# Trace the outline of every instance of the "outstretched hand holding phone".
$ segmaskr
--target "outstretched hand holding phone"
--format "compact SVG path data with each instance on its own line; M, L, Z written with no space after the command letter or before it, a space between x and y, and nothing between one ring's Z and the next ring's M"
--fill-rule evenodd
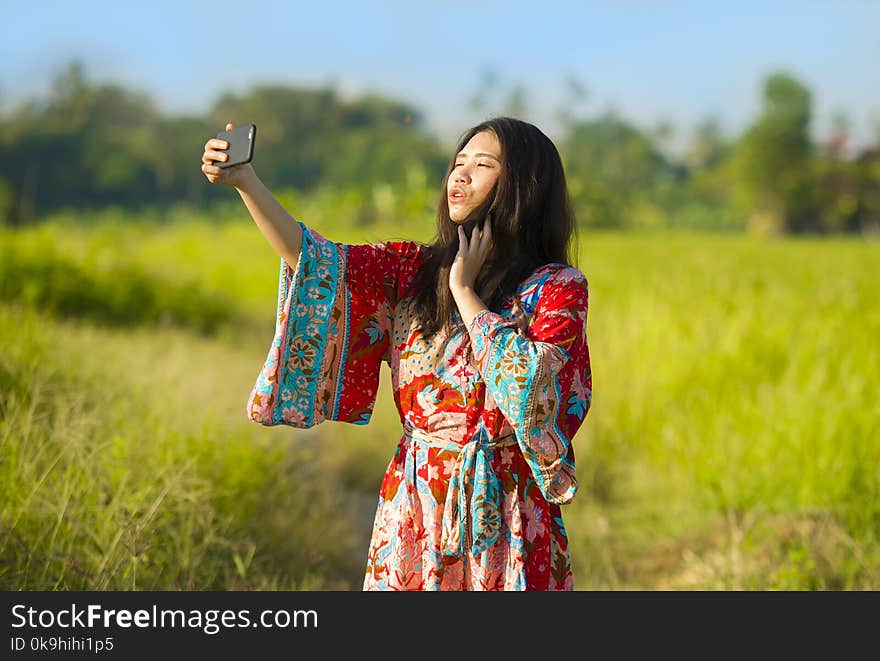
M229 140L216 137L208 140L205 144L201 169L210 182L230 185L240 188L246 183L246 178L256 177L250 161L232 165L217 165L217 163L224 164L229 161L230 155L229 151L231 146ZM226 132L233 131L234 127L230 122L226 126Z
M282 206L257 176L250 162L222 167L214 163L225 163L229 161L230 141L216 137L208 140L205 144L201 168L207 179L213 184L219 183L234 186L241 197L254 221L272 248L292 267L297 264L301 250L302 240L302 231L300 226L295 220ZM235 128L229 122L226 126L227 133Z

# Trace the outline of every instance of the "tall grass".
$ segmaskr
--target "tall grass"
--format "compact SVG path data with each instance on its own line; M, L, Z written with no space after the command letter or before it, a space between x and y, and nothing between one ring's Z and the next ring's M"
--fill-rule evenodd
M880 520L880 417L876 402L880 368L880 285L873 273L880 246L856 241L793 239L760 242L746 237L679 234L622 237L608 234L588 238L584 268L591 280L590 335L594 377L594 406L579 445L579 465L590 495L570 507L575 546L595 548L596 554L575 554L581 576L594 585L754 588L778 587L829 588L878 586L878 531Z
M20 266L6 270L0 332L0 585L6 588L106 589L359 587L379 481L401 430L385 372L373 421L364 428L330 422L310 430L264 429L244 419L244 404L272 337L278 260L251 223L192 218L173 225L106 223L84 227L61 221L0 238ZM589 338L594 382L593 406L575 443L581 489L564 511L578 588L812 589L880 587L880 419L876 402L880 372L880 283L870 274L880 255L880 245L852 240L776 239L677 232L649 234L583 233L579 261L590 282ZM184 298L192 323L164 326L147 316L116 327L100 323L94 307L74 305L68 315L46 315L39 296L17 295L29 263L37 259L83 274L83 282L99 282L100 264L111 263L141 274L158 290L194 282L199 294ZM331 211L302 219L332 239L355 242L402 236L429 239L431 224L349 227ZM209 314L216 301L225 301L220 322ZM40 244L55 246L52 252L17 249ZM203 332L217 322L223 332Z
M0 316L3 352L0 364L0 485L0 584L6 589L143 589L348 588L363 572L354 546L356 525L348 514L361 500L332 487L306 438L295 441L281 430L265 433L244 420L244 391L255 363L218 342L173 330L108 330L67 322L52 323L31 310L3 307Z

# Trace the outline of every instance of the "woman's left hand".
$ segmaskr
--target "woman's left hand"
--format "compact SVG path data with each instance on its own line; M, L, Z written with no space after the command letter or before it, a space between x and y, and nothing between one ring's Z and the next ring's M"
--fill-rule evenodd
M450 269L449 280L449 286L453 293L467 289L473 290L476 278L480 271L490 251L492 238L490 220L486 219L481 225L474 227L469 242L461 224L457 228L459 239L459 250Z

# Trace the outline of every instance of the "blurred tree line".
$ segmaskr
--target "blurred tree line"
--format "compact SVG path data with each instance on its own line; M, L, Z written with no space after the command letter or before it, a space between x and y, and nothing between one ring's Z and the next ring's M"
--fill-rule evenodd
M204 116L162 114L148 95L114 84L91 83L79 63L73 61L55 78L47 98L30 100L0 114L0 219L11 225L25 225L53 212L118 206L135 211L183 205L203 209L229 199L228 191L209 185L198 167L203 144L232 118L259 126L255 166L270 189L344 199L357 213L356 222L369 223L384 216L430 213L440 199L442 176L452 152L427 132L419 109L373 94L346 102L332 89L303 89L281 86L259 86L241 95L223 94ZM571 103L558 111L565 132L557 142L564 159L572 197L580 222L591 227L687 227L713 229L746 229L760 233L797 232L880 232L880 130L876 144L851 157L846 154L848 119L836 115L834 134L826 144L814 145L809 136L811 97L809 90L792 76L778 71L764 79L761 113L740 137L725 140L716 121L708 117L697 127L683 156L671 156L663 146L675 129L666 121L647 131L626 122L612 109L590 119L570 111L587 94L585 88L570 78ZM519 85L510 90L507 113L527 119L527 92ZM484 94L497 80L489 76L470 104L477 110L485 104Z

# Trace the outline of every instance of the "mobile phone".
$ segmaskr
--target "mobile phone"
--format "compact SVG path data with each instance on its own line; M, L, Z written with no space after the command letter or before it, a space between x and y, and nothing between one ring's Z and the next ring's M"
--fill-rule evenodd
M250 124L234 128L230 131L223 131L217 134L217 138L228 142L229 146L227 152L229 156L227 161L223 162L218 161L214 164L222 168L225 168L245 163L251 162L253 156L256 132L256 124Z

